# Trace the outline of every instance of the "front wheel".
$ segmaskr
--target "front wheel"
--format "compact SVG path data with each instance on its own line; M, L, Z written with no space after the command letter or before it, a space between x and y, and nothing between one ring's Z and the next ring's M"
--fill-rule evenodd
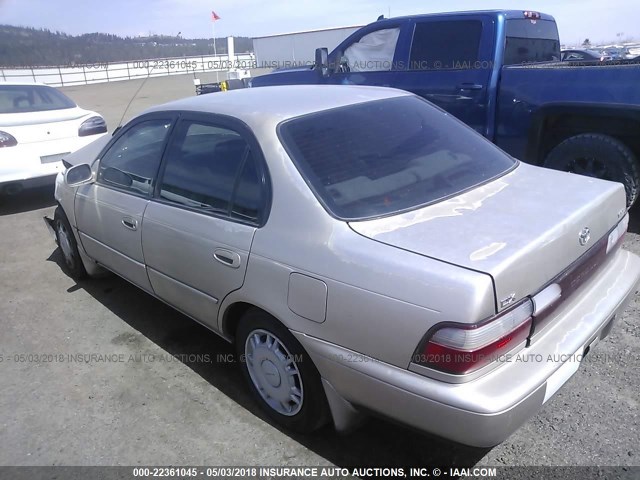
M243 374L255 399L269 416L279 424L289 429L303 433L311 432L321 427L328 420L328 409L319 373L300 344L285 327L265 312L255 309L247 312L241 320L236 334L236 348Z
M550 152L544 163L545 167L621 183L624 185L627 199L628 208L636 201L640 187L640 169L635 156L629 147L619 140L608 135L591 133L574 136L563 141Z
M66 268L70 274L75 279L80 279L85 277L87 273L81 259L76 241L71 227L66 215L61 207L57 207L55 211L53 224L57 242L60 249L63 255Z

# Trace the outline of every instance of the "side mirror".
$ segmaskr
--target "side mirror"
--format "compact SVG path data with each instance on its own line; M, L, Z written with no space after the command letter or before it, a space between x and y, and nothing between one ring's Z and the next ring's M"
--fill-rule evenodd
M90 165L86 164L79 164L67 169L64 175L64 179L66 184L71 187L75 187L83 184L90 183L93 179L93 173Z
M328 48L317 48L315 51L315 59L314 70L320 72L321 76L325 78L329 76L328 53Z

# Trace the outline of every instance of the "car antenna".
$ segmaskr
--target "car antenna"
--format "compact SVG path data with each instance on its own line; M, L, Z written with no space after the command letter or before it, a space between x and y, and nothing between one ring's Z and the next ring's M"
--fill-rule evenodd
M114 133L122 127L122 122L131 105L133 101L146 83L149 78L151 73L155 67L154 65L148 72L147 76L143 81L129 101L122 115L118 124L118 125L114 131Z

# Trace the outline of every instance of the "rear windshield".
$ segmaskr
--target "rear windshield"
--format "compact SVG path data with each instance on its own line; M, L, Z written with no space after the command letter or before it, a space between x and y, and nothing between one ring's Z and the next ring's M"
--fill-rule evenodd
M561 58L559 37L556 22L548 20L510 19L506 21L506 39L504 65L514 65L552 61L559 61Z
M39 85L0 85L0 114L7 113L18 113L44 111L73 108L76 106L74 102L57 90L51 87Z
M288 120L280 125L279 132L282 142L303 176L321 202L334 216L346 220L378 217L412 209L455 195L498 176L510 169L516 163L512 158L456 119L416 96L405 96L347 106Z

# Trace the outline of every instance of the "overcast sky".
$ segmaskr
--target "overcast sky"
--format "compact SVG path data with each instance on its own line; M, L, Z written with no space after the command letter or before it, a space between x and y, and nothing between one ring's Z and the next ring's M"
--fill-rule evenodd
M72 34L99 32L133 36L152 33L174 35L181 31L183 37L198 38L212 36L210 13L212 9L222 18L215 23L216 36L242 35L250 37L338 26L362 25L372 22L381 14L394 16L432 12L483 9L533 9L553 15L558 21L562 43L580 43L586 38L596 41L609 41L631 36L640 41L640 6L637 0L574 0L562 1L540 0L451 0L447 2L370 0L105 0L0 0L0 23L6 24L49 28Z

